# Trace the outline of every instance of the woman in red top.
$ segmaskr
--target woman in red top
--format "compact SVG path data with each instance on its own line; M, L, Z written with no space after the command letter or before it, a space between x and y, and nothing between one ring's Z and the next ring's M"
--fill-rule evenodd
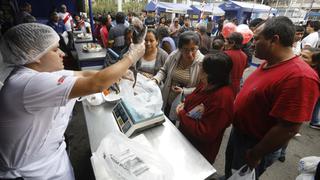
M101 21L102 25L100 31L100 35L103 47L106 48L108 47L108 27L109 23L108 21L108 17L104 16L106 17L102 17Z
M230 125L233 115L233 103L234 95L232 87L230 85L230 73L233 64L229 56L222 52L217 52L219 53L206 55L203 61L201 75L201 82L192 94L188 95L184 103L178 105L176 111L180 121L180 130L185 136L195 147L210 163L214 163L217 154L220 146L225 129Z
M235 96L240 90L240 81L243 75L244 70L247 66L247 56L241 49L242 47L243 37L240 33L236 32L232 32L225 40L225 51L224 51L231 59L233 63L233 67L231 71L231 86L232 86L235 93Z

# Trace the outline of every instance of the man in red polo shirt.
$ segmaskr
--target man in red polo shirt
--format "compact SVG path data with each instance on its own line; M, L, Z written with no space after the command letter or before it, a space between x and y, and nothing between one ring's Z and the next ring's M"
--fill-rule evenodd
M309 66L293 53L292 48L295 32L295 28L291 20L284 16L281 16L270 19L256 29L254 38L255 52L255 57L266 60L258 69L249 76L235 100L233 128L229 140L226 152L226 165L225 169L226 177L231 176L231 169L238 169L246 164L255 169L257 178L279 157L280 153L279 149L293 137L299 130L302 123L311 119L312 111L319 96L319 79L316 73Z

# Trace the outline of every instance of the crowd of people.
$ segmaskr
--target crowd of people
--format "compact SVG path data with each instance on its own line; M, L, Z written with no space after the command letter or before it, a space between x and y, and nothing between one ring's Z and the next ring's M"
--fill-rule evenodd
M68 123L75 102L75 98L99 92L107 88L120 79L127 71L130 66L135 66L138 71L155 82L161 89L163 100L163 111L182 133L211 164L215 162L225 130L232 124L232 128L227 147L219 151L226 153L225 170L225 178L231 177L233 169L240 169L244 164L255 169L257 178L276 160L285 161L285 150L291 138L295 136L304 122L310 121L310 127L320 129L319 112L320 34L320 21L309 21L305 27L295 26L289 18L282 16L266 19L254 19L248 25L255 34L250 42L243 44L244 37L241 33L233 32L225 37L220 33L223 28L223 22L214 34L214 24L211 18L201 21L193 28L189 17L175 18L171 22L164 17L159 18L159 23L151 16L119 12L114 15L108 14L95 17L95 26L90 30L86 16L72 16L67 10L66 6L62 4L60 13L53 11L50 16L49 26L33 22L23 23L13 27L4 34L0 43L1 63L0 119L0 178L63 179L74 179L73 171L66 153L63 135ZM91 70L75 71L63 70L63 58L66 54L58 48L64 32L71 32L77 29L92 34L103 47L111 49L121 57L116 63L98 71ZM148 28L143 42L133 44L133 37L137 33L131 21L138 17Z

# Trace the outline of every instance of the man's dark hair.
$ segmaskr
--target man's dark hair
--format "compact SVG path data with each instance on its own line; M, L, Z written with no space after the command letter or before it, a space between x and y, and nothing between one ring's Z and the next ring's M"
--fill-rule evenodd
M157 31L155 29L151 28L149 29L148 29L147 33L152 33L155 37L155 38L158 42L159 39L157 35Z
M25 9L29 6L31 6L31 4L27 2L23 2L20 6L20 10L27 10Z
M207 75L207 80L209 85L210 83L214 87L210 90L216 90L224 86L226 86L230 84L230 73L233 65L232 61L228 55L223 52L216 52L213 54L208 54L204 57L202 66L203 70Z
M165 27L161 26L163 27L158 27L157 30L157 35L159 39L161 39L165 37L168 37L169 35L169 31L167 27Z
M107 16L103 15L101 18L101 23L102 25L106 25L108 21L108 20ZM100 19L100 18L99 17L99 19Z
M115 19L116 19L116 23L119 24L124 24L125 22L125 14L122 12L117 12Z
M134 13L130 11L130 13L129 11L127 15L130 16L134 16Z
M214 41L213 39L212 45L212 49L219 50L221 50L224 45L224 41L221 39L215 39Z
M260 18L255 18L257 19L252 19L254 20L250 21L249 26L251 28L255 28L256 27L264 21L264 20Z
M295 25L295 32L304 32L304 27L299 25Z
M198 34L192 31L187 31L180 34L178 42L178 48L182 48L182 46L191 43L189 42L194 42L198 47L200 42L199 36Z
M242 48L243 37L241 33L237 32L234 32L230 34L226 39L229 43L234 43L234 45L232 49L236 49L237 50Z
M315 30L313 31L318 31L320 28L320 22L318 21L311 21L309 23L310 27L311 27Z
M274 17L270 19L269 19L264 23L264 27L261 33L266 39L270 39L273 38L274 35L278 35L280 43L285 47L287 47L292 46L292 45L294 41L295 31L295 27L291 20L287 17L283 16L277 16L279 17Z

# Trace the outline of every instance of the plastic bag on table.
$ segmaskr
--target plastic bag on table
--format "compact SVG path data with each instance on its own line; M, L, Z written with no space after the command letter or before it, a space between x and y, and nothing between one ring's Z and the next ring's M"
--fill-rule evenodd
M243 166L238 170L234 173L233 174L228 180L255 180L255 171L253 168L252 170L246 165Z
M110 177L115 180L146 180L144 179L153 180L168 180L172 179L173 175L172 167L170 165L161 155L150 147L145 145L143 145L126 137L123 133L113 132L107 135L101 142L101 143L97 150L94 154L99 160L103 165L105 170Z
M86 100L90 105L97 106L105 102L105 101L101 93L94 93L96 94L87 95L89 96L80 97L76 100L79 101L81 101L79 102Z
M122 100L126 104L131 115L136 117L139 119L143 119L152 117L158 115L162 113L161 108L163 103L161 91L160 90L156 83L142 75L138 73L136 85L133 90L133 93L129 90L132 89L132 84L128 83L123 85L122 89L127 89L124 91L128 91L125 96L121 96ZM127 86L129 87L124 87Z

